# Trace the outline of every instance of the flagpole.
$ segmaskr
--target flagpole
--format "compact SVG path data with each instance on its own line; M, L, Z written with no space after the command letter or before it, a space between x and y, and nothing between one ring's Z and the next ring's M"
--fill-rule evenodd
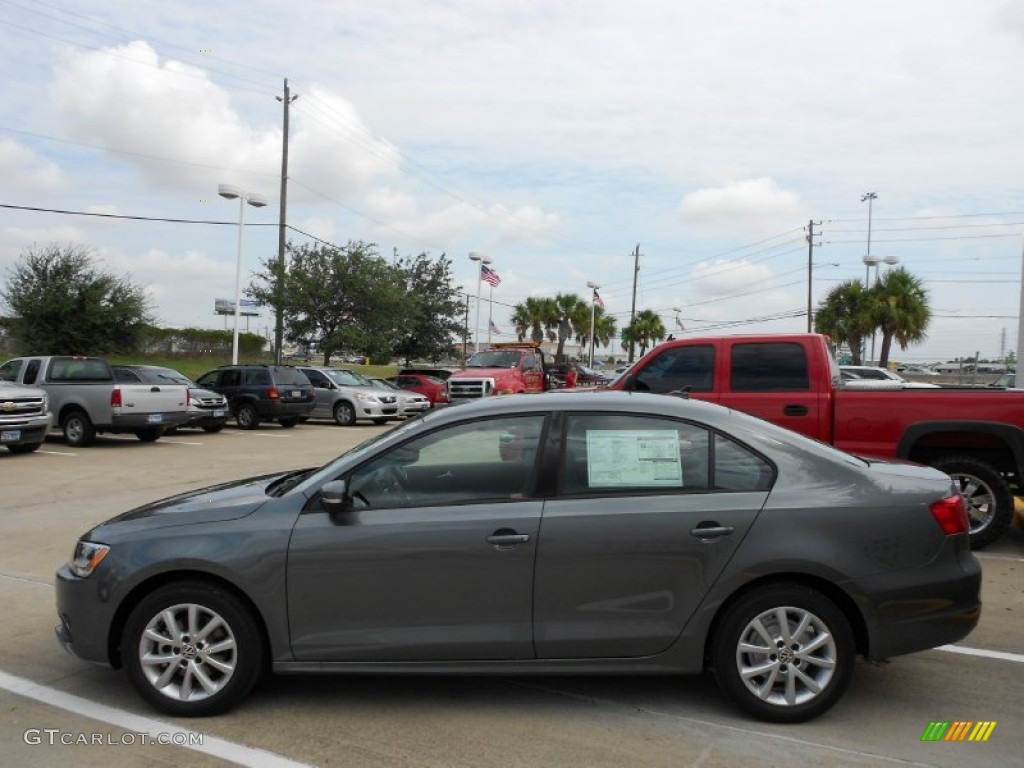
M493 313L493 285L489 284L489 297L488 302L489 302L488 325L488 346L490 347L492 343L492 335L493 321L492 317Z
M476 299L476 311L475 334L474 336L475 346L475 352L480 352L480 316L481 286L483 270L483 265L491 263L490 259L476 252L469 252L469 259L474 262L480 262L480 266L478 270L478 279Z
M589 362L588 367L593 368L594 348L595 319L596 315L596 307L597 291L600 286L589 280L586 285L592 289L591 306L591 322L590 333L589 356Z

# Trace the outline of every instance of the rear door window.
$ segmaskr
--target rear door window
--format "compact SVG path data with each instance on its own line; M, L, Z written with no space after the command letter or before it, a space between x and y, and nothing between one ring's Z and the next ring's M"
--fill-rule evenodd
M806 351L801 344L789 342L759 342L755 343L737 343L732 347L730 388L734 392L793 392L810 390L810 378Z

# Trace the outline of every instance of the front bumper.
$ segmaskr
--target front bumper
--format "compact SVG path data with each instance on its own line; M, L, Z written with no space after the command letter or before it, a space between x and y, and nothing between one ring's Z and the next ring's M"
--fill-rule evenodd
M66 651L83 660L108 666L112 664L108 641L114 610L111 601L103 599L104 587L101 579L97 579L95 574L85 579L75 576L65 563L56 573L55 582L56 607L60 623L55 628L56 639Z

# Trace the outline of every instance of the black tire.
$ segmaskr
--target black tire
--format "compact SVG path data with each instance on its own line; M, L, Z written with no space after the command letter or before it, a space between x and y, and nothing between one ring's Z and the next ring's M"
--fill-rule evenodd
M931 465L950 475L953 479L967 503L970 530L969 535L971 548L977 551L994 542L1005 534L1011 525L1014 511L1014 500L1009 487L1004 478L986 462L967 455L951 455L937 459Z
M389 420L388 418L375 418L372 420L374 424L378 425L382 425L386 424Z
M840 699L850 682L855 661L855 641L848 619L832 601L816 590L795 584L771 584L754 590L726 608L712 639L712 667L720 688L740 709L761 720L780 723L802 722L823 714ZM793 637L790 632L806 621L800 636ZM766 666L764 674L751 674L751 668ZM785 627L780 626L779 616L784 617Z
M260 418L256 409L253 405L246 403L239 405L236 414L236 420L239 428L247 430L258 429L260 422Z
M223 423L211 426L205 426L201 428L208 433L215 433L219 432L223 430L225 425Z
M135 433L138 439L143 442L155 442L163 435L163 428L156 427L158 428L150 428L137 430Z
M334 405L333 416L336 423L341 426L352 426L356 424L356 412L354 406L346 401L340 401Z
M10 452L17 454L25 454L33 452L40 448L42 444L40 441L36 443L9 445L7 446Z
M96 432L94 427L86 412L76 409L65 414L61 421L61 427L66 441L69 446L78 447L88 446L95 442Z
M298 417L279 418L279 424L284 428L292 428L296 426L299 421Z
M144 598L132 611L125 625L121 640L122 661L133 687L152 706L172 716L199 717L223 713L238 704L259 680L265 668L266 650L258 623L248 608L235 596L220 586L200 581L166 584ZM174 628L168 626L166 618L169 613L178 619ZM190 608L196 617L196 626L188 626ZM197 681L199 676L204 677L212 692ZM210 631L208 635L196 638L203 629ZM163 636L167 642L153 640L155 636ZM173 660L169 663L159 660L160 656Z

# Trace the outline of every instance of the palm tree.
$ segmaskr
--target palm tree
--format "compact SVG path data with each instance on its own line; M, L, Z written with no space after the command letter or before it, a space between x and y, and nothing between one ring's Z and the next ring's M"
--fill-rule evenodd
M814 319L816 332L829 336L836 345L844 342L849 346L853 365L861 365L861 351L864 339L876 328L873 311L874 297L859 280L844 281L832 289L818 306Z
M616 318L606 314L604 310L599 307L594 307L593 324L595 346L607 346L616 335ZM575 341L581 348L589 349L590 343L591 317L588 310L587 318L579 318L579 323L576 327Z
M515 306L511 317L511 321L515 327L517 335L519 341L525 341L528 335L531 340L539 344L544 341L546 337L553 341L555 337L551 327L551 319L555 312L552 299L532 297Z
M562 360L565 342L578 334L579 329L584 328L589 329L590 315L590 305L576 294L557 294L553 302L553 313L551 317L551 327L557 330L557 341L556 360Z
M651 310L643 310L637 313L630 325L625 328L622 333L623 348L628 350L630 341L640 345L640 358L646 353L647 348L664 339L666 335L666 331L660 317Z
M905 351L909 344L922 341L926 336L925 332L932 315L927 298L927 293L919 279L902 267L886 272L871 290L874 295L874 317L876 326L880 329L882 337L878 364L886 368L893 339Z

